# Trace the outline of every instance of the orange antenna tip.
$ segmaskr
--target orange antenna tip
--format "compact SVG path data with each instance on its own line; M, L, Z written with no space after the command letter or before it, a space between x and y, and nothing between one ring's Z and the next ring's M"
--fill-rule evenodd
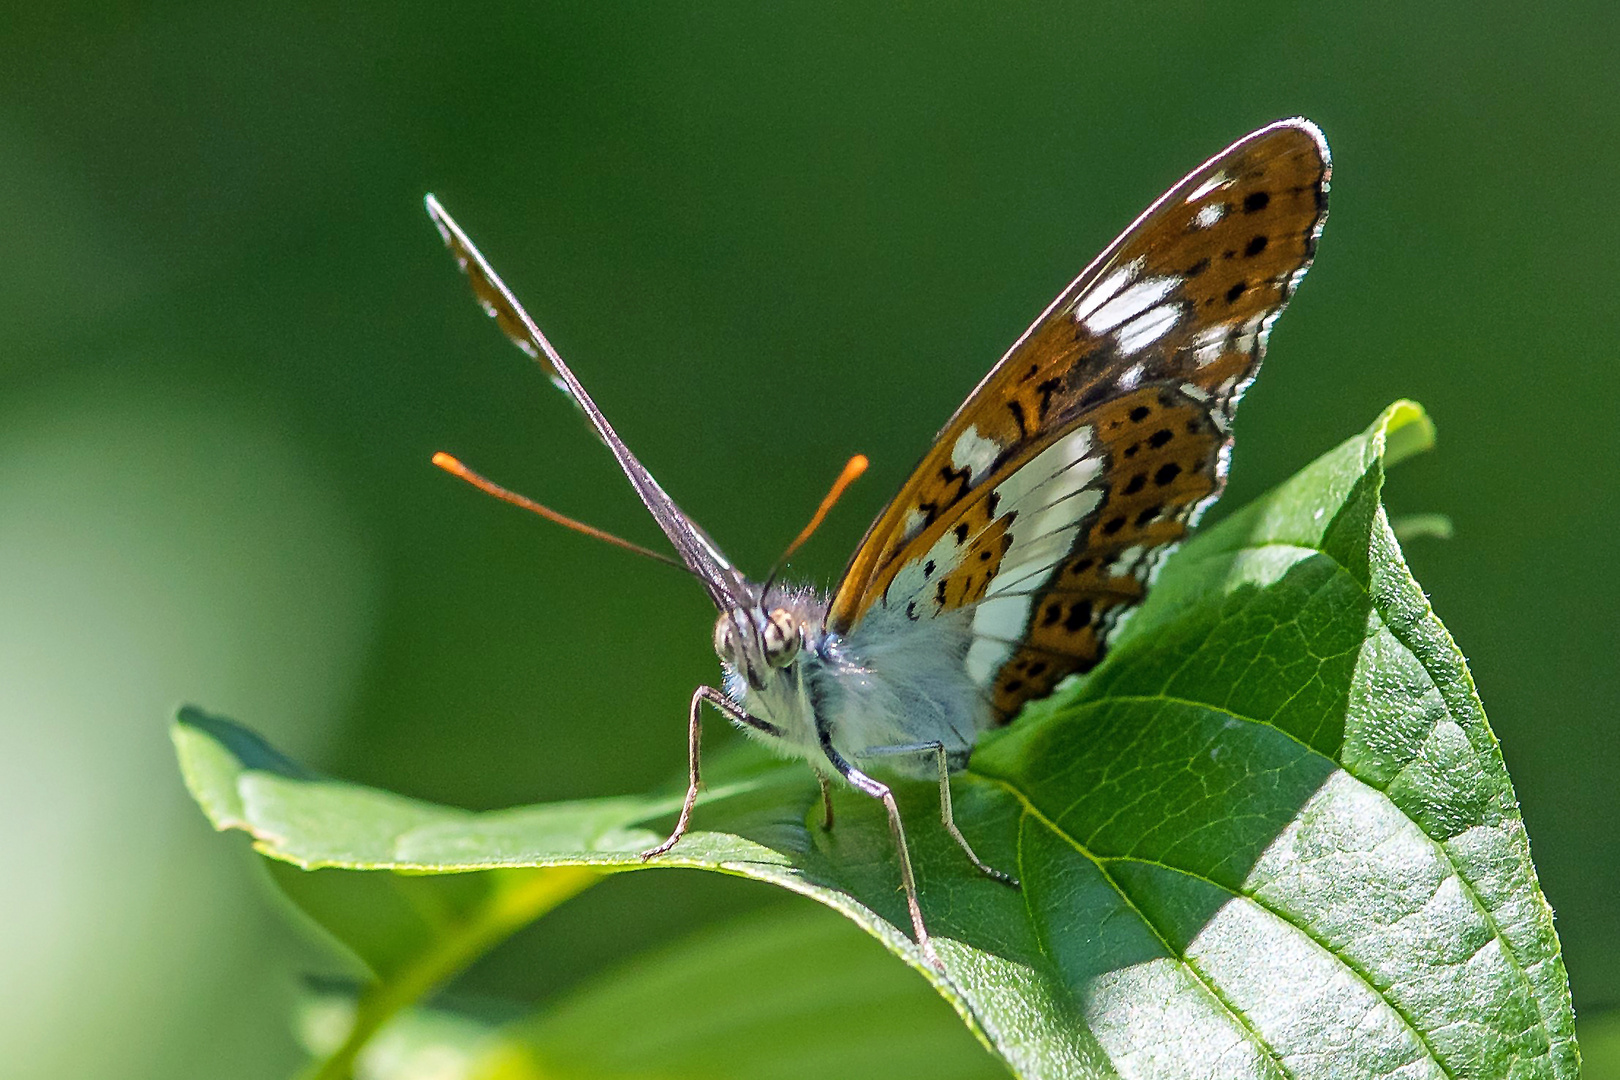
M856 454L850 458L818 507L811 520L777 561L766 581L773 582L779 569L803 545L822 523L832 508L848 487L865 472L869 465L869 459L863 454Z
M564 515L527 497L502 487L470 469L452 455L441 451L435 453L431 460L434 465L497 499L535 514L549 521L598 540L689 572L689 567L667 555L649 549Z

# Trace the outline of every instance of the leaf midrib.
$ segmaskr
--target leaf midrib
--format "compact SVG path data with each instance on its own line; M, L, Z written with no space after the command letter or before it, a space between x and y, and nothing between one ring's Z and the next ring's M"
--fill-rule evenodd
M1148 918L1119 884L1101 861L1083 845L1059 829L1035 808L1018 789L1007 783L995 781L1020 801L1025 816L1032 817L1067 842L1080 854L1094 865L1100 875L1159 942L1167 955L1179 963L1210 996L1233 1020L1249 1039L1276 1067L1283 1075L1292 1079L1296 1075L1283 1062L1276 1052L1252 1025L1247 1017L1227 1000L1213 981L1209 979L1189 960L1178 953L1153 921ZM1043 956L1054 969L1058 969L1040 929L1040 922L1031 906L1032 900L1031 892L1027 887L1021 890L1032 932ZM1021 880L1029 881L1028 871L1022 861L1022 847L1020 843L1019 869Z

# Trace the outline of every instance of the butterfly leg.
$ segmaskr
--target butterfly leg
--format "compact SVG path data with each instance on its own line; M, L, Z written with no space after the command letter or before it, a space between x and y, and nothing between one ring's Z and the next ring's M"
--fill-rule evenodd
M824 813L822 827L823 831L831 831L834 824L834 810L832 800L832 787L831 782L827 776L818 770L816 774L820 786Z
M890 827L897 849L901 877L916 941L923 958L936 970L944 974L944 967L933 947L921 913L915 880L903 826L896 801L889 787L863 773L848 762L832 747L829 733L824 729L819 732L822 749L832 767L856 789L882 802L887 812Z
M640 858L644 861L666 853L678 842L687 830L701 785L700 771L701 723L702 705L706 702L731 720L754 727L773 735L780 736L780 729L741 710L722 692L710 686L700 686L694 692L689 709L689 787L674 830L664 842L640 854Z
M979 858L954 821L949 775L948 755L942 743L935 742L932 747L938 766L942 823L977 869L987 876L1015 888L1022 887L1015 877L991 867Z
M871 748L863 752L871 756L887 756L928 753L937 761L940 795L941 819L944 826L975 867L986 876L1015 888L1021 887L1017 879L988 865L979 857L954 821L952 798L949 780L950 774L949 755L940 741Z

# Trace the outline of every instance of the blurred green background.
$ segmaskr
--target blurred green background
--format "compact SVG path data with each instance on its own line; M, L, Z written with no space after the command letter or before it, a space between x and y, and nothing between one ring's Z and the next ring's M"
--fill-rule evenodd
M825 582L956 403L1035 314L1148 201L1203 158L1262 122L1301 112L1322 124L1335 151L1332 212L1320 254L1243 409L1228 507L1257 494L1406 394L1425 403L1441 428L1440 450L1399 469L1387 492L1393 511L1450 514L1457 538L1412 542L1412 565L1470 660L1514 778L1584 1023L1620 1003L1620 814L1614 813L1617 578L1605 561L1620 527L1612 444L1620 376L1620 216L1609 201L1620 160L1620 21L1612 4L1539 11L1512 4L503 4L13 5L0 36L0 328L0 958L0 1037L10 1077L279 1077L299 1062L288 1020L299 972L334 968L333 955L283 916L241 842L212 836L179 785L164 726L182 700L233 716L325 771L475 808L642 790L681 771L686 695L714 672L705 599L687 580L485 500L428 466L439 448L569 513L644 541L657 535L614 467L557 394L476 312L420 208L433 189L503 270L640 456L743 565L759 573L798 529L847 454L864 450L875 464L797 565ZM464 989L539 1000L656 941L780 899L768 889L696 874L626 875L572 902L469 973Z

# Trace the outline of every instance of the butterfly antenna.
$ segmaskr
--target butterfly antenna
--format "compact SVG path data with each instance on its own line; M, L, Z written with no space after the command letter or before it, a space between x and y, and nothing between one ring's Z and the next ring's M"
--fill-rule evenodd
M823 522L827 515L848 487L865 472L869 465L869 459L863 454L855 454L847 463L823 499L809 522L791 543L773 566L762 589L762 593L770 588L779 572L793 554L804 544Z
M683 563L667 555L647 548L566 516L527 497L509 490L473 471L456 458L444 452L436 452L431 460L434 465L497 499L533 513L547 520L593 538L674 567L685 572L691 572Z

